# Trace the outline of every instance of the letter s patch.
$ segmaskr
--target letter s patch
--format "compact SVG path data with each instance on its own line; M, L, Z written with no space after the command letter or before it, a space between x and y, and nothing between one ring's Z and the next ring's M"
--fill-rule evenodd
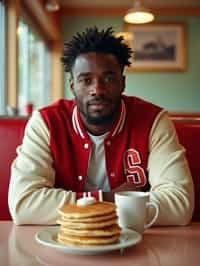
M125 174L127 179L127 182L133 183L138 187L145 186L147 182L146 176L144 170L140 165L141 164L141 160L139 152L136 150L131 148L126 151L124 155L123 161Z

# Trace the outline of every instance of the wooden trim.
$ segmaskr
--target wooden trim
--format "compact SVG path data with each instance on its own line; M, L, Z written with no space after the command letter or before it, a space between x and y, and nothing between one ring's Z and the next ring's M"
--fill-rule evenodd
M41 38L41 39L45 41L48 46L48 44L49 40L48 35L44 32L40 26L40 25L29 12L23 5L21 6L20 7L20 16L30 28L33 33Z
M62 46L61 42L55 41L54 41L50 43L51 57L51 101L54 101L64 97L63 81L64 77L63 76L63 69L62 64L60 58L61 58L62 50Z
M199 118L200 120L200 112L195 112L191 111L193 112L187 111L189 112L181 111L175 111L173 112L168 112L169 116L172 117L182 117L186 118L190 117L195 118Z
M61 16L119 16L123 15L126 11L128 9L120 8L106 8L98 7L100 8L90 7L86 7L78 8L68 7L61 10Z
M7 46L6 69L6 77L7 105L11 106L12 107L17 108L18 92L18 38L17 33L18 25L20 0L8 0L7 2L6 0L7 16L7 33L6 40Z
M193 116L189 117L174 117L176 116L172 117L171 118L172 121L181 122L194 123L198 123L198 125L200 121L200 117L191 117Z
M46 38L50 41L56 41L61 39L61 34L59 28L59 27L56 22L57 20L54 15L49 13L45 10L44 6L40 0L35 0L33 1L27 0L22 1L24 8L26 8L28 12L29 12L46 36Z
M200 7L179 7L173 8L175 7L164 7L162 8L152 8L153 13L158 16L160 15L162 16L166 15L167 16L200 16Z
M61 10L61 16L123 16L129 8L120 7L114 8L93 7L83 7L79 8L67 7ZM185 7L180 7L163 7L157 8L153 7L149 7L156 16L200 16L200 7L189 7L191 6Z
M7 16L7 37L6 35L7 40L6 71L6 104L17 109L18 105L18 37L17 32L19 19L20 9L20 0L6 0ZM49 35L48 31L44 36L44 28L42 28L41 24L37 22L37 16L33 17L34 21L29 18L29 22L33 22L36 27L38 26L38 30L47 42L48 47L49 45L51 56L51 80L52 78L51 87L51 100L55 100L63 96L63 74L62 65L60 61L61 53L62 48L61 47L60 33L58 31L59 27L56 27L56 22L53 24L46 19L43 18L43 23L47 23L47 28L52 29L52 35ZM39 1L26 1L34 4ZM56 28L55 32L52 27ZM51 41L55 38L56 40ZM43 15L40 13L41 17ZM29 9L26 10L29 11Z

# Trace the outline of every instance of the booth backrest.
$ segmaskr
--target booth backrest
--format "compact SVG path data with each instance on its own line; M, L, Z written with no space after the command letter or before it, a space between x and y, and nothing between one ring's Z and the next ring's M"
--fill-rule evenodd
M1 178L0 187L0 220L9 220L11 219L8 207L8 191L10 176L10 167L11 163L16 156L16 147L21 143L24 131L25 126L27 122L27 118L12 118L0 117L0 174Z
M0 172L1 176L0 191L0 220L9 220L11 219L8 208L8 191L10 176L10 167L12 162L16 155L16 147L21 143L24 131L25 126L27 122L27 118L0 118ZM189 118L178 118L171 116L174 123L181 143L186 149L186 153L189 164L192 174L195 187L195 209L193 217L193 220L200 220L200 121L197 117L193 119Z
M193 220L199 220L200 222L200 118L192 118L194 119L182 118L182 119L174 117L173 121L175 125L178 136L181 144L185 147L186 151L186 154L192 175L195 189L195 208L193 216Z

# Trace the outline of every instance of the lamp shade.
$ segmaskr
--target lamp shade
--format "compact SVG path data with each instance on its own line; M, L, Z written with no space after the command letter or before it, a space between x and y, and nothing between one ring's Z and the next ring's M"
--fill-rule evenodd
M127 23L131 23L138 24L148 23L154 20L154 15L151 13L149 9L144 8L140 7L141 8L133 8L128 10L124 17L124 19Z
M144 7L143 2L142 0L135 0L133 8L129 9L126 13L124 19L127 23L131 23L138 24L148 23L154 20L154 16L150 9Z
M46 3L46 5L45 6L47 11L50 12L54 12L59 10L60 8L60 7L59 3L55 0L47 0Z

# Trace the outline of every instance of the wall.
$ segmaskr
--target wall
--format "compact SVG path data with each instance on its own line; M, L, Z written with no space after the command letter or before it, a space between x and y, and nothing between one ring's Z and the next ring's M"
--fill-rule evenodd
M200 50L200 17L174 17L163 17L156 21L172 21L176 22L181 21L186 23L187 39L187 68L186 72L154 72L126 73L127 78L126 81L127 86L125 91L127 95L134 95L145 99L162 106L170 111L175 111L200 112L200 58L199 54ZM94 17L64 17L62 23L62 30L64 42L70 39L72 35L78 31L83 31L87 27L95 25L101 28L112 26L115 31L122 31L123 19L122 17ZM65 77L65 95L67 98L71 98L71 94L68 86L67 75Z

